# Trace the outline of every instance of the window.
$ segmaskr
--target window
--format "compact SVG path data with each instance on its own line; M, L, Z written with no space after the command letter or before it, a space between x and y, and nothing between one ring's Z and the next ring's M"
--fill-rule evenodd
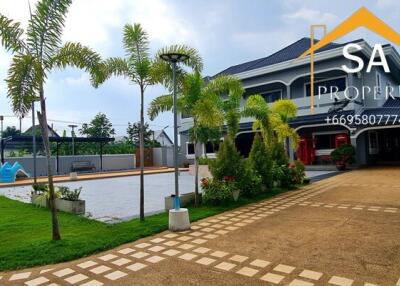
M369 142L369 154L374 155L379 153L378 138L378 133L375 131L370 131L368 132Z
M187 155L193 155L195 154L195 150L194 145L193 143L187 143Z
M205 153L208 154L213 154L217 153L217 152L219 148L219 143L215 142L207 142L205 145Z
M377 73L376 78L376 85L379 89L380 91L381 87L381 77L379 73Z
M314 140L315 138L315 148L316 150L327 149L335 149L335 139L337 134L323 134L319 135L315 135Z
M318 96L319 94L320 87L324 87L325 87L327 91L326 92L326 93L330 93L332 87L332 91L335 91L340 92L345 90L346 88L346 80L345 76L340 78L332 79L321 81L315 82L314 85L314 95ZM310 91L311 86L309 82L306 85L306 95L308 98L311 94L311 89ZM325 90L324 88L322 88L321 92Z
M282 91L280 90L275 90L277 91L272 91L261 93L261 95L267 103L272 103L277 100L282 99Z

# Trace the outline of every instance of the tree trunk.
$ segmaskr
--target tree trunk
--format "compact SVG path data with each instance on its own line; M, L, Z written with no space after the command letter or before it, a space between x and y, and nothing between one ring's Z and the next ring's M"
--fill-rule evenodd
M51 211L52 231L52 240L60 240L61 238L58 221L57 215L57 211L55 203L55 192L53 180L53 172L51 162L51 155L49 138L48 127L47 119L46 106L44 95L43 87L40 88L40 94L41 112L38 111L37 113L42 134L43 143L47 161L48 184L49 186L49 202Z
M140 85L141 96L141 100L140 119L140 127L139 138L140 158L140 220L144 222L144 158L144 106L144 87Z
M195 207L197 207L199 202L199 183L198 185L199 177L199 156L198 151L199 147L197 142L194 142L195 150Z

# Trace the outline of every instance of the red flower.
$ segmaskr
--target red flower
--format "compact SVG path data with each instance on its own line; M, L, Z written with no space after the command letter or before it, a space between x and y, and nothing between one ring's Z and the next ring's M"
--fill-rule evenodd
M235 180L234 176L224 176L223 179L225 182L231 182Z

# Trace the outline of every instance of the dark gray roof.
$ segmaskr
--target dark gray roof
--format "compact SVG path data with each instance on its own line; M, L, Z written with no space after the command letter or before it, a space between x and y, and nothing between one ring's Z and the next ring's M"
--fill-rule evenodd
M297 41L284 48L269 56L255 60L230 67L219 73L220 74L235 74L259 68L298 58L303 53L310 48L310 43L312 39L305 37ZM340 43L331 43L316 51L316 53L322 52L342 46L351 43L363 41L362 39L359 39L354 41L338 44ZM315 40L314 43L318 43L318 40Z
M400 123L400 103L400 98L388 98L384 104L380 107L373 108L369 108L363 111L362 115L390 115L398 115L399 117L398 119L397 117L397 123ZM392 119L396 119L393 117L388 121L392 122ZM386 118L382 119L385 123L386 119Z

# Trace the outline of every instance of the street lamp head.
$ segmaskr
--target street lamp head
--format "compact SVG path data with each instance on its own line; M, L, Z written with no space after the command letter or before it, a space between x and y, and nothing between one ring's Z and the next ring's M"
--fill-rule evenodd
M165 53L160 55L160 59L161 59L168 62L173 63L181 62L185 61L189 59L189 56L185 54L179 53Z

